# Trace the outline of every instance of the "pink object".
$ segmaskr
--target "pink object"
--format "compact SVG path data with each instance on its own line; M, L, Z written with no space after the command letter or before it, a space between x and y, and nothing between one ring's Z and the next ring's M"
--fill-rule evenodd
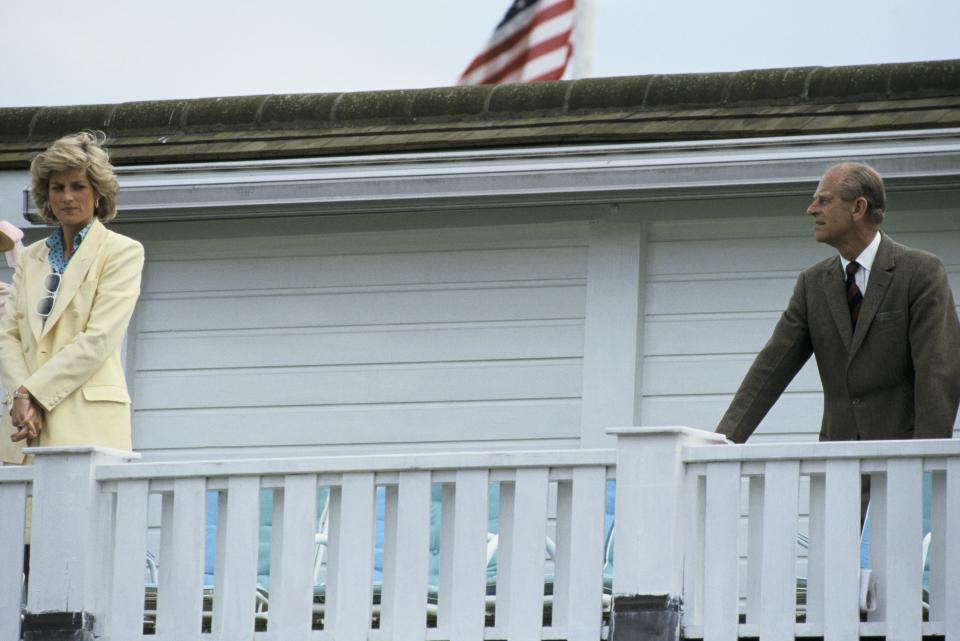
M5 236L13 242L13 247L4 253L8 267L16 267L18 255L23 248L22 240L24 233L20 228L5 220L0 220L0 235ZM0 241L0 245L5 244Z

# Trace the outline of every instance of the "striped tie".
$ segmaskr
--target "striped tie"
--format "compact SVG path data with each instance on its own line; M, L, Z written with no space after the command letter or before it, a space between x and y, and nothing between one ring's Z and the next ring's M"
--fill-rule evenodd
M846 268L846 292L849 311L851 316L852 326L855 328L863 298L862 294L856 283L855 275L860 266L857 262L850 262Z

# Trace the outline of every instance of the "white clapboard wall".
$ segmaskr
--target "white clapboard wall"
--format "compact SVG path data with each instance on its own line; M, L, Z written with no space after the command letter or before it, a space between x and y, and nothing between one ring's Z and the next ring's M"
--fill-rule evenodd
M475 447L575 444L579 436L587 243L585 223L382 229L313 230L307 221L268 225L269 235L254 224L220 237L190 238L191 225L137 226L148 255L141 299L131 332L134 342L129 362L135 411L134 446L146 455L249 456L267 448L279 455L354 448L385 452L397 447Z
M764 346L789 298L800 271L835 252L830 247L816 243L812 237L812 219L804 213L804 199L768 200L768 205L744 200L739 215L706 218L660 219L650 225L645 313L642 417L645 425L676 424L714 430L757 352ZM893 194L889 216L883 227L898 242L935 253L945 263L956 299L960 299L960 205L950 193ZM750 442L815 440L819 432L822 409L822 390L815 363L811 358L761 424Z

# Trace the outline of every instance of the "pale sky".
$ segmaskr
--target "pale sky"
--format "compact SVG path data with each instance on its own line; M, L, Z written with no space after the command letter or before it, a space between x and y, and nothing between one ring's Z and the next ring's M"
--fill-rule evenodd
M449 86L486 41L511 0L181 0L0 0L0 107L124 102L142 100L283 93L310 93ZM792 66L860 64L960 58L960 3L956 0L725 0L594 0L592 76L725 71Z

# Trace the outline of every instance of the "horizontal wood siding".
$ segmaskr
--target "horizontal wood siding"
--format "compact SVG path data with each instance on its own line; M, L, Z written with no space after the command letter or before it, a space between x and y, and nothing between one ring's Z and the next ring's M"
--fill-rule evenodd
M584 223L551 224L230 238L180 241L148 236L143 294L135 321L135 448L149 453L200 447L223 452L270 446L317 448L335 446L387 444L564 442L579 437L587 242Z

